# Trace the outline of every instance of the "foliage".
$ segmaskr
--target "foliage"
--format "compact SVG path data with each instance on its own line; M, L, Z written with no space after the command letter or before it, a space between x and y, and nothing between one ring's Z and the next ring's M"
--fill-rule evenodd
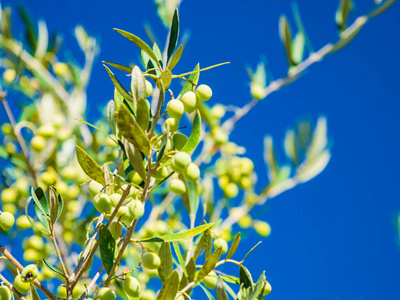
M7 94L2 91L0 98L10 122L2 123L3 141L0 151L3 162L0 224L4 234L13 240L20 231L27 237L22 243L24 262L37 262L40 268L39 274L34 264L25 268L0 244L0 251L8 262L6 266L15 280L0 275L0 279L20 299L29 291L32 299L41 299L36 287L49 298L83 299L88 296L103 299L127 298L152 299L187 299L194 288L201 287L209 299L260 299L272 290L263 272L255 282L244 262L257 243L242 260L234 259L242 235L233 232L239 225L244 231L251 227L261 236L269 236L271 228L266 222L252 219L251 209L263 205L269 199L313 178L323 171L330 159L326 118L320 117L314 127L308 122L300 122L295 129L287 131L284 138L285 162L278 162L273 137L265 136L264 156L269 180L260 191L255 186L257 178L253 161L244 155L246 150L228 139L237 121L271 93L298 79L309 66L341 48L354 38L368 20L385 10L393 1L378 3L375 12L356 18L353 25L347 26L353 2L342 0L335 17L340 34L339 40L314 52L311 47L296 5L294 9L297 31L293 33L287 17L280 17L279 30L289 65L288 76L271 82L265 64L259 63L254 72L249 71L251 101L242 108L236 108L230 116L223 105L213 103L212 89L201 81L200 72L225 65L224 63L204 68L195 63L183 74L176 74L173 70L180 60L184 47L179 38L178 1L156 1L160 18L170 29L166 46L162 53L158 44L150 45L136 35L120 29L114 29L141 50L142 65L129 66L112 62L104 62L104 66L115 88L102 117L92 125L85 120L86 90L92 66L98 51L97 42L80 27L75 27L75 36L85 58L83 65L61 59L59 37L53 34L51 39L44 21L39 21L37 30L24 10L18 10L25 27L25 35L23 41L12 31L11 8L5 7L1 13L0 35L1 65L4 69L2 87L25 97L17 120L9 107ZM109 66L130 75L130 87L124 86ZM226 275L222 269L226 263L237 264L237 274ZM48 290L40 282L52 282L54 290ZM9 290L1 289L7 299ZM32 284L23 282L27 277Z

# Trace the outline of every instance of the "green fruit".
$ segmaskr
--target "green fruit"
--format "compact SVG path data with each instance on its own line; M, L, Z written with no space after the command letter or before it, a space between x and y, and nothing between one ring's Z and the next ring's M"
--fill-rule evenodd
M239 184L240 188L244 189L248 189L252 186L252 182L250 178L251 177L246 176L242 176L239 181Z
M164 125L165 129L167 129L171 132L173 132L177 130L179 126L179 121L176 119L172 118L168 118L165 122Z
M149 81L145 80L146 92L146 98L152 95L153 91L153 89L152 85Z
M263 292L262 294L263 296L268 295L271 291L272 289L270 283L267 281L265 281L264 286Z
M186 143L188 141L188 137L185 135L181 133L178 132L174 134L173 139L173 143L176 150L180 151Z
M40 237L36 235L34 235L30 237L23 243L23 249L26 250L30 248L39 251L43 251L44 247L43 239Z
M27 229L32 227L32 226L28 219L26 215L20 215L16 220L17 227L20 231L21 230Z
M53 67L53 70L56 75L63 76L67 75L69 72L69 67L66 63L58 62L56 63L54 63L52 67Z
M196 164L192 163L190 163L185 170L185 174L184 172L185 177L188 181L193 182L197 180L200 176L200 172L199 168Z
M34 264L30 264L23 269L21 273L21 281L25 282L29 282L29 283L36 279L39 274L39 272L36 265Z
M154 291L150 290L145 290L140 293L139 300L156 300L157 297Z
M197 105L197 98L195 93L191 91L188 91L182 96L181 101L182 102L184 106L184 110L188 113L191 113L196 109Z
M157 268L161 265L161 261L159 256L155 253L151 252L148 252L143 255L142 264L146 269L159 269Z
M213 107L212 106L211 113L215 118L219 119L223 118L223 115L224 117L226 111L225 110L224 106L219 104L218 104Z
M226 198L232 198L236 197L239 191L238 186L234 183L230 182L223 188L223 192L224 192Z
M143 180L140 176L136 171L132 170L132 171L128 173L127 177L128 181L132 182L134 184L139 185L141 184Z
M109 195L112 207L116 207L118 204L122 196L122 195L116 193L112 194L110 197Z
M7 231L11 229L14 224L15 220L14 215L8 212L3 212L1 213L0 214L0 227L5 231Z
M59 298L66 299L67 297L66 287L62 286L59 286L57 290L57 294Z
M53 185L56 183L56 179L54 177L51 172L47 171L44 171L40 176L41 181L48 186Z
M4 135L13 135L14 133L14 131L12 125L9 123L3 123L1 127L1 131L2 131Z
M261 99L265 98L266 95L265 88L264 88L259 84L255 82L252 82L250 88L250 92L253 98L257 100L261 100Z
M101 193L102 189L103 189L103 185L93 180L89 183L88 190L89 188L89 193L91 197L95 197L97 194Z
M203 84L197 87L196 94L197 98L203 101L205 101L209 100L212 96L212 91L210 87L207 85Z
M214 127L211 132L212 135L214 140L217 145L221 145L225 144L228 140L228 136L226 132L220 127Z
M123 284L123 288L126 294L127 294L131 297L139 297L140 291L140 286L139 282L136 278L131 276L127 276L124 281Z
M15 69L6 69L3 74L3 78L5 82L9 84L13 82L16 77L16 73Z
M21 279L21 275L17 275L14 280L14 288L19 292L22 294L26 294L29 291L30 287L30 283L28 282L23 282Z
M39 135L37 135L33 137L31 141L31 146L34 151L40 152L44 149L46 145L46 141L45 138Z
M10 289L6 286L0 286L0 300L11 300L12 295Z
M143 203L139 200L132 200L129 204L129 210L130 216L134 219L138 219L143 216L144 212L144 207Z
M2 190L1 195L1 199L3 203L10 202L16 202L18 198L18 193L16 189L11 187L10 188L6 188Z
M245 157L244 157L240 159L239 165L241 169L242 174L247 175L251 174L254 168L254 163L249 158Z
M122 228L121 224L117 222L110 223L109 230L115 240L119 239L122 233Z
M184 152L179 152L175 154L176 155L172 158L171 165L172 169L176 172L179 173L183 173L188 166L191 162L191 158L190 155Z
M107 287L104 287L98 290L96 298L100 299L101 300L114 300L116 299L116 295L114 291Z
M49 125L43 125L39 127L37 134L45 138L49 138L54 136L56 132L55 128L53 126Z
M186 191L186 186L184 182L182 180L178 179L174 179L170 181L169 186L170 190L174 193L179 195L185 193Z
M23 257L25 261L28 261L35 262L44 258L42 254L38 251L34 249L30 248L23 252Z
M170 116L176 119L180 119L182 116L184 112L184 106L182 102L178 100L174 99L173 99L169 101L167 105L167 111Z
M252 217L251 219L250 215L245 215L241 217L238 221L239 226L243 228L249 228L252 224Z
M102 194L98 194L94 197L94 201L93 202L96 209L97 210L101 213L104 213L108 211L111 207L111 202L109 196L106 194L104 194L100 193Z
M128 206L121 206L118 211L116 215L125 225L129 225L132 221L133 219L130 215L129 209Z
M78 171L77 173L76 167L72 166L65 166L61 171L61 175L67 180L71 180L75 179L76 176L78 176Z
M218 239L215 239L213 244L215 249L217 250L217 249L221 248L221 254L223 254L227 253L228 249L228 245L226 241L225 240L221 238L216 238Z
M87 266L85 270L86 271L88 271L91 267L93 263L93 257L92 257ZM78 259L78 264L81 259L83 254L83 251L79 254ZM86 258L87 260L87 257Z
M258 234L260 234L262 236L269 236L271 232L271 228L269 224L266 222L260 221L258 221L254 223L254 227Z
M216 285L217 285L217 281L218 279L215 272L213 271L211 271L208 275L204 277L203 282L206 287L210 289L215 289Z

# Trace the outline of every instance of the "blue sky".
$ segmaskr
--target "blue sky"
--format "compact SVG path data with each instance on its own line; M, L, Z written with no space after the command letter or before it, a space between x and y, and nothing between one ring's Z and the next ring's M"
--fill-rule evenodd
M262 155L262 143L264 135L271 134L279 147L282 143L285 131L304 118L316 120L319 115L327 116L329 134L332 139L332 158L326 170L317 178L269 201L258 217L268 221L272 228L272 233L247 260L248 268L257 275L264 269L274 291L266 298L273 299L400 299L400 249L396 243L396 232L392 222L400 208L399 194L400 144L400 84L398 50L400 45L399 24L399 6L396 2L391 9L371 21L349 46L313 67L298 81L267 98L247 117L240 121L230 139L246 147L248 156L255 159L260 182L267 180ZM214 91L213 101L228 104L242 105L249 101L249 82L244 66L249 65L254 68L260 59L265 58L275 79L284 75L288 67L278 34L278 20L281 13L288 15L293 27L290 1L247 0L195 1L185 0L181 6L180 12L181 28L190 32L190 39L181 61L175 70L182 72L191 70L199 61L203 67L229 60L232 64L202 73L201 81L210 85ZM139 51L111 28L118 27L145 38L143 22L149 22L164 45L166 31L157 19L152 1L90 1L84 0L44 1L22 1L34 17L46 19L48 27L63 33L66 47L74 54L80 55L72 34L74 26L81 24L101 42L101 49L88 90L89 116L93 119L112 96L113 87L100 62L106 60L123 63L138 62ZM298 3L305 27L316 50L337 38L333 16L337 6L337 1L304 0ZM373 0L357 1L354 15L367 13L373 6ZM246 252L259 238L248 233L241 251ZM3 1L2 5L20 3L16 1ZM205 299L201 293L195 298ZM282 146L279 155L283 159Z

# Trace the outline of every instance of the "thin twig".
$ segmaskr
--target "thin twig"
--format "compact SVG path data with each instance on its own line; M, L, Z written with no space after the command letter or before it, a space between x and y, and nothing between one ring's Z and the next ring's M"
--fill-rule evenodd
M13 293L14 294L21 300L26 300L26 298L14 288L14 286L8 281L7 280L7 279L0 274L0 279Z

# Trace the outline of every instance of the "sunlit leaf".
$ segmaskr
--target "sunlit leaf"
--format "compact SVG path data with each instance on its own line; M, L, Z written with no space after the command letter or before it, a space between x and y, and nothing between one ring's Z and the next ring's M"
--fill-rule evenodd
M160 277L162 283L164 284L169 275L173 272L173 259L170 244L167 242L164 243L163 242L158 253L159 257L160 257L161 263L158 269L158 273Z
M163 286L161 290L156 299L159 300L173 300L175 297L178 291L179 283L179 275L177 271L173 271L169 276L163 285Z
M200 142L201 134L201 117L199 111L196 111L196 113L195 117L193 121L191 133L188 140L181 150L181 152L191 153L195 150Z
M105 269L108 274L109 274L114 263L114 259L115 249L116 244L114 239L112 235L105 225L102 224L99 229L99 237L98 239L100 251L100 256Z
M174 14L172 20L169 36L167 55L167 63L168 63L174 51L178 41L179 31L179 18L178 9L175 9Z
M220 246L215 252L210 255L200 270L197 276L196 282L199 282L204 279L204 277L208 275L216 266L220 258L222 249Z
M82 148L77 145L76 146L76 153L78 161L82 169L85 173L87 175L92 179L101 184L103 185L107 184L105 182L103 170L101 168L97 163L97 162L92 159Z

